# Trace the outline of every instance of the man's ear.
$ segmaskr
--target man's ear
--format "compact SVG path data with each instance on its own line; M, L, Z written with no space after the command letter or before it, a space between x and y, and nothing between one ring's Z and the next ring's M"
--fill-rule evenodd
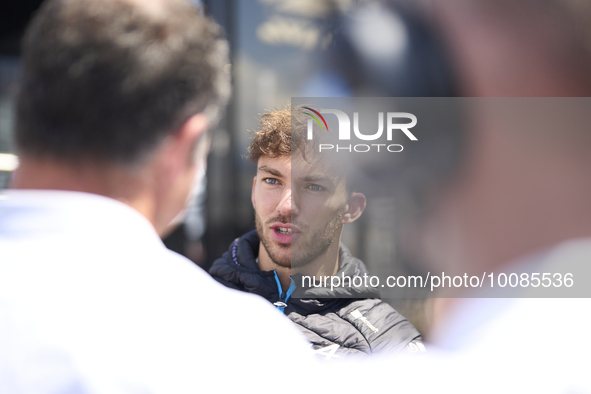
M350 197L343 216L342 221L343 224L348 224L352 223L358 219L362 214L365 208L366 204L366 198L364 194L356 192L353 192Z
M189 118L175 133L171 135L168 144L168 150L169 156L174 162L174 171L180 172L184 169L194 164L197 159L197 149L203 147L197 145L207 141L202 141L208 126L209 122L206 116L202 114L196 114Z
M181 218L181 213L185 208L197 181L199 166L203 166L202 160L198 156L204 156L208 143L205 138L205 132L208 126L208 118L200 113L188 119L172 133L166 137L150 160L150 171L146 175L149 179L155 200L157 204L158 216L155 220L154 225L158 232L162 234L171 222ZM202 152L197 154L197 150Z
M251 199L253 207L256 211L255 197L255 195L256 181L257 179L256 174L253 179L253 184L251 194Z

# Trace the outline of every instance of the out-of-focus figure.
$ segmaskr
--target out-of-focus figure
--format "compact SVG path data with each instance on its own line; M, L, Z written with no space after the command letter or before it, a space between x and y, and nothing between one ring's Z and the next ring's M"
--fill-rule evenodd
M1 191L0 202L0 393L193 393L218 387L223 391L242 392L256 389L247 383L262 370L274 370L278 359L287 371L312 361L305 341L290 323L263 299L227 290L188 260L166 249L159 237L183 211L208 149L208 128L216 122L229 94L229 80L222 67L227 63L227 46L218 26L202 16L188 1L52 0L45 2L28 27L23 45L21 89L17 109L16 138L20 164L12 190ZM283 376L271 373L266 380L276 386Z
M465 133L455 143L461 149L458 157L447 158L458 162L449 173L439 174L439 168L422 167L436 175L433 185L421 185L428 205L413 227L413 244L404 245L432 271L492 273L518 271L533 273L566 274L570 269L585 270L591 260L591 163L590 100L582 97L591 96L591 29L591 8L583 1L506 1L441 0L428 2L421 18L428 17L424 32L443 45L436 50L444 52L449 63L444 68L452 71L455 95L471 97L537 97L533 99L476 99L472 101ZM591 392L586 363L591 352L590 298L542 298L527 289L520 292L477 292L458 289L452 296L473 296L471 299L449 298L437 300L432 341L446 351L413 366L402 382L417 391L492 392ZM376 59L364 54L369 49L362 45L364 29L374 31L379 24L375 19L363 21L359 16L371 11L383 18L401 21L398 39L403 38L406 45L417 43L415 25L393 6L370 3L345 21L335 40L343 47L353 48L357 58L347 63L333 64L334 70L356 92L365 95L413 95L413 90L397 89L423 83L429 76L415 71L436 69L417 63L417 68L400 68L418 54L432 50L427 46L403 47L388 73L374 67ZM386 27L383 33L373 35L379 46L395 51L400 41L383 42L382 37L390 37ZM384 368L396 369L391 360L382 360L369 367L378 377ZM580 286L590 279L588 275L580 275L573 280ZM500 297L496 298L478 298L479 294ZM539 97L562 97L553 101Z

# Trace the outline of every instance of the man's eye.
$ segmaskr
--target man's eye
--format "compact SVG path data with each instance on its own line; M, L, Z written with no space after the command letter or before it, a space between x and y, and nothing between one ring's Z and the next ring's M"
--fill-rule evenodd
M321 186L316 184L312 184L308 186L308 188L314 191L321 191L325 189Z
M263 181L264 182L270 185L274 185L279 183L277 179L273 178L264 178Z

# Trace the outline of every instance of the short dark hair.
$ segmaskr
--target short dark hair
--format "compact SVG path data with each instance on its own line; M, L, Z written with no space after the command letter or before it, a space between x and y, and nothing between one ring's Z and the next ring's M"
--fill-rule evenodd
M229 77L223 68L227 61L228 46L218 25L203 16L188 2L180 0L162 1L162 11L157 13L123 1L61 0L48 0L42 6L27 29L23 43L21 88L17 105L16 140L19 154L77 162L92 161L127 165L136 164L152 152L166 136L172 133L194 114L205 113L213 123L226 102L230 92Z

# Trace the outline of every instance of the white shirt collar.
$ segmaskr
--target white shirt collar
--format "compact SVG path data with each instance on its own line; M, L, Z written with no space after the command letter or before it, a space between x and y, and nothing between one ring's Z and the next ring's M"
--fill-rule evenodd
M77 229L83 231L88 228L99 229L114 237L121 237L142 238L145 242L156 241L161 244L160 238L151 223L141 214L131 207L117 200L96 194L74 191L5 189L0 191L0 220L2 224L0 231L16 232L21 231L48 231L52 233Z

